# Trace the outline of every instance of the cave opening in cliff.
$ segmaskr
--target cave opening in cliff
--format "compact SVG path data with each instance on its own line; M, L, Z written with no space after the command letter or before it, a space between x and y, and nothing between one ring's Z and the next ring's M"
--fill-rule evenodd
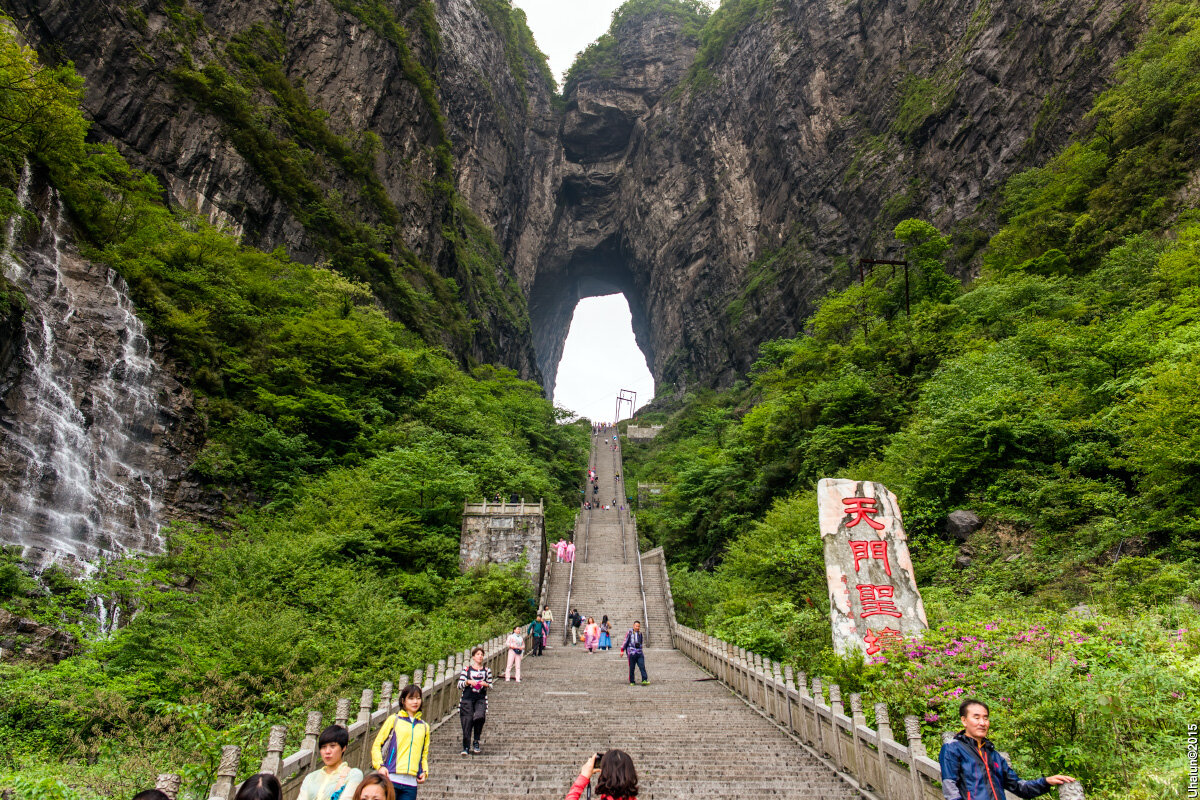
M554 400L556 404L595 421L611 421L616 410L616 397L622 389L636 392L639 405L648 402L654 395L654 380L647 366L645 355L638 346L634 335L630 305L622 293L580 299L575 308L556 373ZM622 409L621 418L630 416L628 410Z

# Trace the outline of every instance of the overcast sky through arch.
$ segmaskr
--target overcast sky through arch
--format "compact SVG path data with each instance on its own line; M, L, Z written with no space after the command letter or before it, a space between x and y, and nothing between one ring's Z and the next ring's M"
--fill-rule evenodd
M576 307L559 365L554 402L594 421L613 421L618 393L622 389L636 392L638 405L644 405L654 397L654 381L633 335L631 311L623 294L583 299ZM627 406L622 412L622 419L630 416Z
M636 391L639 405L649 402L654 395L654 382L633 336L629 306L622 294L583 299L576 308L559 367L554 402L594 421L612 421L618 392L623 389ZM612 12L622 4L621 0L513 0L513 5L523 10L539 47L547 56L552 73L561 85L564 74L580 51L608 30Z

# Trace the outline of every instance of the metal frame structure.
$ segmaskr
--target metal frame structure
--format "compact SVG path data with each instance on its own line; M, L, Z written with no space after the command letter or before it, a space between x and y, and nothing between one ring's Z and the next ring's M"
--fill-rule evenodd
M636 399L637 395L635 391L624 389L620 389L616 401L616 409L614 419L614 424L620 421L621 417L620 415L622 406L627 403L630 410L628 415L632 418L636 409Z

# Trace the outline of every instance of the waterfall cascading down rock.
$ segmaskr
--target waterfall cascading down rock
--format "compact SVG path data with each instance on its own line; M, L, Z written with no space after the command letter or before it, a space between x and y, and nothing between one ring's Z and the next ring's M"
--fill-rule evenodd
M27 302L19 351L20 375L0 398L0 541L24 547L26 560L37 565L65 559L89 563L124 551L155 551L160 545L158 509L163 477L153 458L153 436L158 416L154 379L157 368L144 327L136 316L123 279L107 266L83 259L68 245L63 205L53 189L46 189L40 202L30 202L30 176L27 168L20 181L20 206L34 212L41 222L37 237L20 237L19 214L9 221L2 263L6 275L25 295Z

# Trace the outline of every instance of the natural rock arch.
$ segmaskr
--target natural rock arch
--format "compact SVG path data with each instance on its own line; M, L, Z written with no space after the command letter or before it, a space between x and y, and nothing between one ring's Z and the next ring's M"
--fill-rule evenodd
M535 349L543 386L548 397L553 397L559 364L576 306L583 299L622 293L630 307L634 336L648 364L653 363L653 347L645 303L628 259L618 247L606 242L599 248L574 252L557 269L540 271L529 296L529 309ZM605 341L589 342L589 353L602 358L605 354Z

